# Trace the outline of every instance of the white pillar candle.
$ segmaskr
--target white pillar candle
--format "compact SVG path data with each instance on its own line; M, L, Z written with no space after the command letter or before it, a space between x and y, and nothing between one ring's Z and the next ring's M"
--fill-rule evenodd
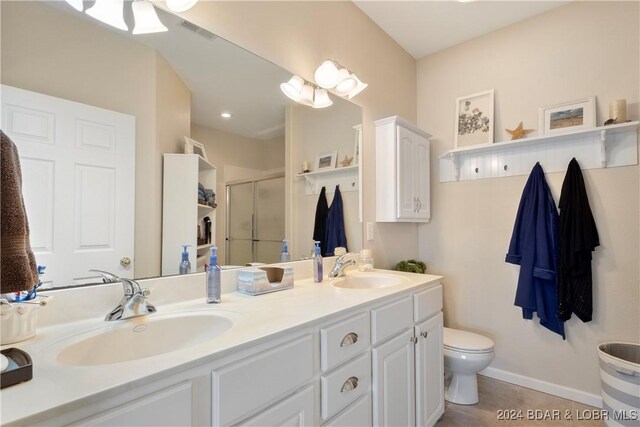
M618 100L609 102L609 119L615 119L617 123L622 123L627 121L627 110L626 99L622 99Z

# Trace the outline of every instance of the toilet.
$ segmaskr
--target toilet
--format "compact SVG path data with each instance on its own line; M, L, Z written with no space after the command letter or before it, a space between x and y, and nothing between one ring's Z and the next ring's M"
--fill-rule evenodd
M451 403L469 405L478 403L478 391L476 374L487 367L494 358L494 342L490 339L479 334L443 327L444 361L445 372L451 376L449 383L445 388L445 400Z

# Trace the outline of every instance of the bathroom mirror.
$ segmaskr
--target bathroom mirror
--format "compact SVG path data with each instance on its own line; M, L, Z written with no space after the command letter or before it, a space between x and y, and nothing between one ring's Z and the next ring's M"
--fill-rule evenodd
M132 35L133 21L130 2L125 2L125 18L130 32L120 31L73 9L67 2L1 2L1 38L2 127L14 140L20 152L25 184L25 200L32 231L32 243L38 264L47 266L43 280L51 288L96 283L98 278L87 270L100 269L114 272L122 277L141 278L160 276L163 269L161 258L163 239L163 153L185 154L185 135L203 145L208 161L216 167L216 207L211 214L220 263L241 266L248 262L278 262L282 239L288 239L292 261L309 255L312 248L313 221L319 189L324 185L331 205L336 184L341 188L349 251L358 251L362 245L357 167L348 174L328 174L318 179L301 175L304 161L313 166L318 154L337 150L338 163L358 152L359 130L363 115L359 106L332 95L333 106L319 111L290 102L278 88L291 77L291 73L177 16L155 7L167 33ZM99 148L95 163L55 164L54 156L69 160L69 152L52 154L63 125L36 97L32 110L8 105L5 96L13 88L19 89L18 96L44 95L48 101L71 101L71 107L86 108L97 117L102 113L131 121L133 128L121 128L96 118L77 120L71 126L76 133L69 147L85 156L92 142ZM110 156L114 133L130 131L135 159L124 178L109 174L129 161ZM234 239L242 245L227 247L227 220L235 220L242 235ZM203 271L203 251L191 253L192 272ZM61 168L72 170L65 185L57 174ZM182 250L176 243L174 261L176 272ZM29 110L37 120L25 129ZM256 224L264 228L249 232L249 239L239 242ZM197 221L187 225L196 232ZM21 149L30 138L31 148ZM100 163L112 158L111 166ZM94 3L85 1L85 10ZM129 245L117 246L126 239Z

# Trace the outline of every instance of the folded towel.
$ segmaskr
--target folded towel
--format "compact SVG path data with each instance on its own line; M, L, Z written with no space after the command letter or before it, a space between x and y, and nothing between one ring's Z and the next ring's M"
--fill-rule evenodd
M32 289L38 282L38 275L35 259L29 243L29 230L28 221L22 195L22 178L19 158L16 146L4 132L0 131L1 137L0 170L1 189L0 206L1 223L0 230L0 269L1 273L0 286L0 293L18 292Z

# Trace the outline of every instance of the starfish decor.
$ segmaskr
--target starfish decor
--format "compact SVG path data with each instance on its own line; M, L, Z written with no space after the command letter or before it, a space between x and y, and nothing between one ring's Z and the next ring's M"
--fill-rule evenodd
M511 141L512 140L516 140L524 138L526 134L531 132L535 129L523 129L523 122L521 121L518 126L514 129L513 130L507 129L505 129L508 133L512 135Z
M344 167L351 165L352 161L353 161L353 157L349 158L346 154L344 160L340 161L341 166Z

